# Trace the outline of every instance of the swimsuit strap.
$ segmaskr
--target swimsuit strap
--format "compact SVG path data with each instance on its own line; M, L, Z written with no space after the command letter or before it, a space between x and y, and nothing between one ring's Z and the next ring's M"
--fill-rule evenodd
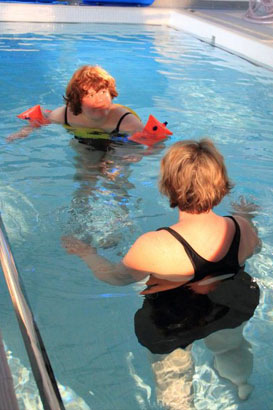
M171 228L169 227L160 227L162 228L158 228L157 231L161 230L165 230L169 232L172 235L181 243L185 250L194 268L194 271L196 271L197 265L195 259L196 252L193 249L187 241L177 232Z
M68 106L66 105L65 107L64 120L65 125L70 126L70 124L68 122L67 118L67 114Z
M119 132L119 128L121 124L121 123L126 116L130 114L134 114L131 112L127 112L123 114L120 118L115 129L110 133L112 134L120 133ZM64 124L68 126L70 126L70 124L68 122L67 115L68 107L66 104L65 108L64 119Z
M127 112L123 114L120 118L115 129L111 132L111 134L114 133L119 133L119 128L121 124L121 123L126 116L130 114L134 114L131 112Z
M219 268L223 269L223 265L229 266L232 265L237 265L236 268L240 267L238 259L238 254L240 239L240 228L237 221L231 216L226 216L233 220L235 225L235 233L229 248L225 256L220 260L216 262L208 261L197 253L185 239L176 231L169 227L163 227L156 230L167 230L171 234L181 243L185 250L194 268L195 273L196 277L199 276L204 267L208 268L209 267L215 271Z

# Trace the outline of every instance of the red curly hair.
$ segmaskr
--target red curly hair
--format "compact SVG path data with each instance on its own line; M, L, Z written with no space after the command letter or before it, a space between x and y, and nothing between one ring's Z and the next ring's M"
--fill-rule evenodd
M83 97L88 94L89 89L92 88L97 92L102 89L108 89L112 98L112 99L118 96L115 80L107 71L102 68L98 66L87 66L87 65L79 68L73 75L67 86L66 90L66 94L64 98L68 107L72 111L74 115L79 115L82 111L81 105Z

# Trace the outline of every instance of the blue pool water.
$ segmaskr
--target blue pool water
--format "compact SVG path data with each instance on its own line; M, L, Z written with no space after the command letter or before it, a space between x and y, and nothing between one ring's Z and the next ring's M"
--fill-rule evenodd
M0 207L18 269L46 347L68 409L120 410L157 409L154 381L145 349L139 345L134 334L133 317L143 301L137 292L144 287L140 284L124 287L114 287L98 281L79 259L65 253L60 241L61 236L72 233L99 246L102 255L117 261L140 234L174 222L176 214L157 190L159 160L168 146L179 139L209 136L225 156L230 176L236 185L231 195L218 207L221 214L231 213L231 203L243 195L255 201L260 208L255 219L263 244L262 251L248 262L247 270L257 281L261 290L260 304L245 329L245 336L252 346L254 365L250 382L255 388L246 403L239 400L234 386L214 372L212 354L207 351L202 341L196 342L193 349L196 365L195 380L195 404L197 409L226 410L272 410L273 351L272 344L273 318L272 310L273 298L272 260L273 238L272 220L273 192L273 73L172 29L148 26L19 24L1 24L0 47L1 178L0 183ZM7 145L5 137L18 130L23 123L15 115L36 104L52 109L61 104L67 82L76 68L84 64L100 64L116 78L119 94L117 101L134 109L146 123L149 113L166 122L174 134L163 146L153 151L143 152L142 148L122 147L106 161L104 169L98 166L98 158L76 143L62 127L53 125L40 129L28 138ZM21 409L38 409L36 392L29 374L29 366L4 281L0 278L0 327L7 346L13 371L19 381L17 390ZM115 179L110 176L118 166L121 174ZM127 161L133 156L141 160L134 162Z

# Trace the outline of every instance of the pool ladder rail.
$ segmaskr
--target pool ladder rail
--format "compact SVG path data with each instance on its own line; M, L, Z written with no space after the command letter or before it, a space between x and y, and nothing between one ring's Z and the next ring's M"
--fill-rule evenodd
M3 271L9 292L17 318L26 349L30 362L32 370L40 395L44 410L65 410L53 371L44 345L38 328L36 324L31 310L23 293L20 283L20 279L9 244L7 235L2 218L0 213L0 258Z

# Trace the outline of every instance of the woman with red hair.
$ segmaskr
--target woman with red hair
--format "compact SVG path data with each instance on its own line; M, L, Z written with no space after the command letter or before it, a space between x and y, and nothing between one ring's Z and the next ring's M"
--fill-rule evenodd
M66 88L65 101L65 105L59 107L52 111L41 110L40 106L34 107L35 111L35 119L32 108L18 117L30 120L30 124L6 139L9 141L26 137L32 132L35 127L46 124L53 123L61 124L79 140L84 143L88 143L98 140L109 140L114 135L126 133L131 134L142 131L144 126L135 112L129 108L122 105L113 103L113 99L118 96L115 80L107 71L98 66L92 66L86 65L79 68L73 75Z
M115 80L109 73L99 66L83 66L74 73L66 88L66 94L64 98L66 105L58 108L51 112L48 117L50 121L62 124L67 127L74 128L80 127L92 129L97 129L110 134L121 132L131 133L142 130L144 126L136 114L131 110L119 104L114 104L113 99L118 96Z

